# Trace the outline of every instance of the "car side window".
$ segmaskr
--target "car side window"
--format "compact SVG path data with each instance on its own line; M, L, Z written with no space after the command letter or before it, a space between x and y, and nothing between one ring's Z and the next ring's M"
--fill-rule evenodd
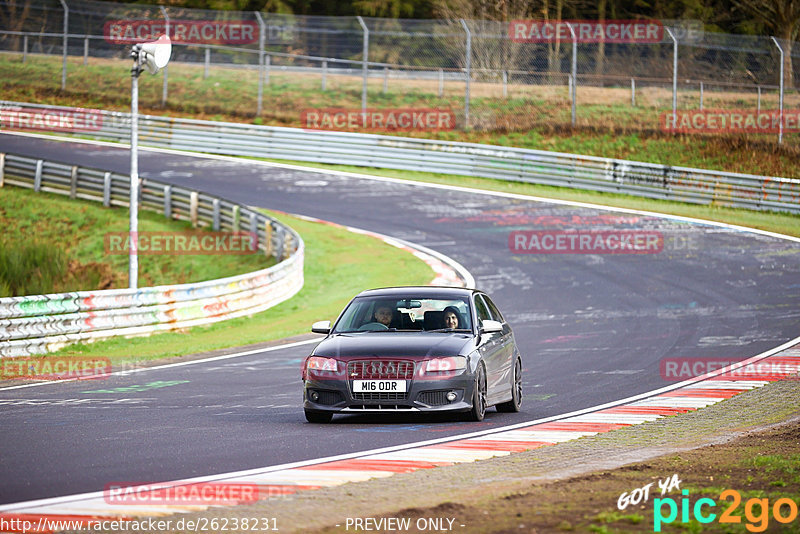
M493 319L504 324L505 320L495 305L488 296L482 295L485 302L488 307Z
M474 299L477 315L479 322L486 320L491 320L491 317L487 307L480 295L476 295Z

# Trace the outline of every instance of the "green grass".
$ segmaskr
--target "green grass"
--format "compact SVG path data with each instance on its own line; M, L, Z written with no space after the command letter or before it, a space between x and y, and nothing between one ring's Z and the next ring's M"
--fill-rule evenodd
M52 274L50 285L28 285L33 292L21 291L28 294L128 287L128 254L108 254L105 249L104 236L107 232L128 232L128 208L105 208L97 202L70 199L63 196L10 186L0 188L0 225L3 229L0 239L0 246L5 251L19 251L35 242L59 251L52 257L62 255L67 258L59 274ZM261 254L243 255L139 255L139 286L147 286L196 282L230 276L264 268L275 263L274 259ZM139 231L144 232L192 232L189 222L166 219L160 214L142 209L139 219Z
M565 99L566 89L518 85L503 100L495 86L476 82L470 107L474 122L472 131L455 131L399 133L416 137L481 143L628 159L647 162L796 178L800 164L800 133L786 133L783 146L777 147L775 135L726 136L675 135L660 131L659 114L671 108L670 99L659 93L657 97L649 98L646 90L635 108L628 105L622 88L579 88L577 126L571 126L569 101ZM140 78L140 111L144 113L283 126L301 126L301 111L310 108L360 108L361 85L358 77L329 76L327 90L321 92L319 75L272 72L269 85L264 86L263 115L255 117L257 82L256 69L229 69L212 66L209 78L203 78L203 67L176 63L169 66L169 94L166 108L161 107L162 77L145 75ZM33 56L24 65L15 54L0 55L0 90L6 100L129 111L130 102L128 69L119 61L92 58L86 67L76 57L69 61L66 91L59 90L61 58ZM443 98L438 96L438 83L418 80L390 80L388 92L382 92L382 79L370 79L369 106L379 108L393 107L444 108L461 112L464 105L463 84L447 83ZM714 94L706 105L730 108L755 107L754 95ZM691 93L681 94L681 109L696 107ZM798 106L798 94L787 95L787 109ZM765 108L775 108L775 101L764 101Z
M266 159L272 162L293 164L316 168L357 173L396 178L432 183L535 196L544 198L597 204L606 206L642 210L733 224L800 237L800 215L781 213L765 212L714 205L698 205L661 200L641 198L628 195L606 193L472 177L387 169L366 168L353 166L322 164L321 163Z
M398 285L425 285L435 277L433 271L410 253L386 244L376 238L353 233L340 228L306 221L285 215L270 213L274 217L289 225L300 233L306 243L305 270L305 285L297 295L273 308L250 317L229 320L206 327L196 327L187 332L165 333L143 338L113 339L68 347L55 354L59 357L85 355L110 358L113 364L118 364L183 355L268 341L308 332L312 323L318 320L335 319L349 300L357 293L368 288Z

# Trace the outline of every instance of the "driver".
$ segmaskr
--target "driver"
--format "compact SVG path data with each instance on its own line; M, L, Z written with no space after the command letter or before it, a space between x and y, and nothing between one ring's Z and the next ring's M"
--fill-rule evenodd
M444 309L443 314L444 324L446 328L454 329L458 329L460 326L460 321L458 312L455 307L449 306Z
M387 304L383 303L377 306L374 312L374 322L378 322L384 325L388 328L389 327L393 317L393 310L391 306Z

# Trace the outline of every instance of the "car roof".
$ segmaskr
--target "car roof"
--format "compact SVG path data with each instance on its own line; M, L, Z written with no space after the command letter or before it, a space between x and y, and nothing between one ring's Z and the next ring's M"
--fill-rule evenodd
M393 287L372 289L363 291L356 296L361 297L404 297L410 294L417 297L437 296L438 297L453 297L455 298L468 296L479 291L475 289L444 286L405 286L403 287Z

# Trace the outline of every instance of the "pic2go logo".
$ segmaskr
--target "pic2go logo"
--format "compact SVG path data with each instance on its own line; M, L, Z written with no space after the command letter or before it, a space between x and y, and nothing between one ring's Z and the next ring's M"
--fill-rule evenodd
M747 521L745 525L747 530L751 532L763 532L768 528L770 515L779 523L786 524L795 520L798 516L798 504L788 498L781 498L775 501L770 509L769 498L751 498L744 503L744 516ZM718 516L710 510L718 505L712 498L700 498L692 506L688 497L689 491L684 488L680 507L681 523L688 523L692 518L703 524L712 523ZM654 532L661 532L662 524L671 524L678 518L679 506L674 498L657 498L653 500L654 512ZM742 523L742 516L734 514L742 501L739 491L729 489L720 493L719 498L721 502L731 499L730 505L719 515L719 523L731 523L738 524ZM664 506L669 510L666 516Z

